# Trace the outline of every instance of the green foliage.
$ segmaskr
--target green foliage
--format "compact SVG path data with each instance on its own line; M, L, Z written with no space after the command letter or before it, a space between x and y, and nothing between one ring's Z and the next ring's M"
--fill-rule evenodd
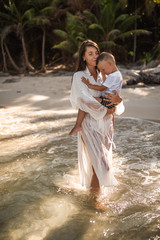
M135 34L140 35L148 34L150 33L145 30L136 30L134 29L134 25L136 20L140 19L140 15L136 15L124 13L120 14L118 13L121 12L121 3L113 0L104 0L96 2L99 4L100 9L99 16L96 16L96 15L85 10L83 13L87 17L87 21L84 22L87 26L88 31L87 32L87 37L93 39L94 41L98 41L98 43L100 46L102 50L113 50L119 49L120 45L121 44L129 37L133 38ZM123 42L119 42L119 40L123 40Z
M89 25L88 30L98 31L95 33L99 33L100 34L101 33L105 35L105 32L103 27L99 24L94 23L94 24Z
M120 25L119 23L119 28L121 32L126 32L126 31L131 29L132 28L133 28L135 21L141 17L138 15L133 15L135 16L129 15L127 17L126 15L126 19L125 17L123 21L121 21Z
M134 56L134 52L133 51L129 51L128 54L133 57Z
M96 16L94 16L96 15L91 12L87 10L84 10L83 13L86 18L86 22L89 24L92 24L93 22L98 23L98 20Z
M53 32L61 38L63 39L67 39L67 32L64 31L59 29L54 29Z
M2 38L9 44L9 49L12 48L12 34L7 34L7 29L13 30L17 29L17 32L22 28L29 53L32 59L33 52L39 53L40 47L42 43L42 36L44 42L47 46L47 57L53 60L52 51L54 52L54 61L60 58L64 60L65 56L72 56L77 52L81 42L87 39L91 39L99 44L101 50L111 51L115 54L118 54L122 59L125 54L125 60L132 58L128 57L134 55L133 44L134 39L137 37L136 45L138 56L143 56L148 61L151 59L159 58L160 54L160 49L158 41L159 31L159 5L153 1L145 1L145 5L142 1L137 1L137 7L135 7L135 2L130 2L126 0L122 0L118 1L114 0L86 0L86 2L81 0L77 1L53 0L5 0L2 5L0 1L0 28L1 36L6 36L7 39ZM143 45L143 49L141 49L142 41L146 41ZM152 14L155 18L151 18ZM140 40L139 36L142 36ZM18 48L18 42L16 47Z
M3 13L1 10L0 14L0 18L4 23L4 29L6 25L7 26L14 24L20 24L24 27L27 23L27 21L31 19L33 15L34 11L34 9L33 8L29 9L21 6L18 8L13 0L9 0L8 3L9 4L4 4L4 9Z
M54 45L54 49L58 49L66 51L70 53L73 53L72 45L69 41L65 40L66 41L63 41L56 45Z
M73 54L77 51L81 42L86 39L85 30L86 32L86 30L82 21L81 17L77 16L74 15L68 12L67 14L66 29L65 29L66 31L55 29L54 32L56 34L63 39L65 39L65 42L64 40L62 41L58 44L53 45L52 49L57 49Z
M160 60L160 42L158 42L158 44L154 47L153 52L152 59L156 59Z
M152 54L148 52L146 54L145 52L144 58L143 56L142 62L146 64L150 62L152 59Z
M104 42L100 42L99 45L100 49L104 49L108 47L111 47L109 48L114 47L118 47L118 45L113 41L102 41Z
M158 44L153 48L151 52L145 52L143 58L142 57L142 62L146 64L153 60L154 59L160 60L160 42L158 42Z
M131 37L132 39L135 34L138 36L145 35L149 35L152 33L146 30L140 29L136 29L138 30L133 30L119 34L120 35L116 38L119 39L125 40L130 37Z

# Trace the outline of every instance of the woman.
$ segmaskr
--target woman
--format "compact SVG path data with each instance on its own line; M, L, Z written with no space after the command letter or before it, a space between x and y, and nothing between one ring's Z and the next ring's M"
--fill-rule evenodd
M96 101L94 97L99 97L100 92L90 89L81 81L82 77L88 78L91 84L101 84L101 75L97 72L96 65L96 60L100 52L98 45L94 42L90 40L87 40L82 43L79 51L79 55L77 67L76 71L73 76L73 80L71 90L70 100L73 107L84 111L87 113L82 123L82 131L78 133L78 158L80 177L82 185L86 187L91 189L91 191L98 194L101 188L102 191L105 187L112 186L116 183L112 170L112 154L113 132L113 113L121 114L124 110L124 108L122 100L118 94L113 95L109 94L106 98L113 104L119 104L116 108L108 109Z

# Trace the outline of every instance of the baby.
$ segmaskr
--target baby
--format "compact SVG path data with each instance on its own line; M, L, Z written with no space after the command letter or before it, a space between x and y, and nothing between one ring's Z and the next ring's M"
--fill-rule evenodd
M89 80L83 77L82 78L82 82L88 86L88 88L99 91L102 91L101 97L96 97L96 100L100 102L101 104L110 109L114 107L115 107L115 105L111 105L110 102L106 101L104 95L107 93L115 94L112 92L115 91L119 94L122 86L122 76L116 65L115 59L113 55L107 52L102 52L97 59L97 66L100 71L101 72L103 77L103 81L102 85L94 85L89 83ZM70 131L69 135L72 135L82 130L81 124L85 116L85 112L79 109L76 123L72 130ZM108 75L107 79L106 76L106 75Z

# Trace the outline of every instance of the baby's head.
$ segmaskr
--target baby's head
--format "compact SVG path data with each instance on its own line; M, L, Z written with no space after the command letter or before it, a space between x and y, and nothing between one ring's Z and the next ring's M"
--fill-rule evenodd
M103 52L98 56L97 61L97 66L100 71L101 72L106 74L107 75L108 75L113 72L116 71L117 67L116 69L116 64L114 56L110 53L106 52Z

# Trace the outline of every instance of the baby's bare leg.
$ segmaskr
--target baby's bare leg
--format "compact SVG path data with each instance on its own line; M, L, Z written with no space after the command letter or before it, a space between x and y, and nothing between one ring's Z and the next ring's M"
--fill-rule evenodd
M85 112L79 109L76 122L74 127L73 128L70 132L69 134L70 136L82 130L82 129L81 125L83 120L85 116Z
M96 100L101 103L102 99L103 98L95 97Z

